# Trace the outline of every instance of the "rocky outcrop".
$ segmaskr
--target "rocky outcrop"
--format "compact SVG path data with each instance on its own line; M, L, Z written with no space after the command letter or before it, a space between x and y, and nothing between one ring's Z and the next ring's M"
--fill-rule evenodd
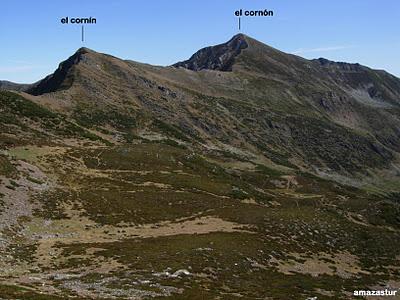
M226 43L208 47L202 49L198 51L188 60L174 64L173 67L181 67L196 71L199 71L205 69L223 71L231 71L234 63L235 58L240 54L242 50L247 48L248 44L244 35L238 34Z

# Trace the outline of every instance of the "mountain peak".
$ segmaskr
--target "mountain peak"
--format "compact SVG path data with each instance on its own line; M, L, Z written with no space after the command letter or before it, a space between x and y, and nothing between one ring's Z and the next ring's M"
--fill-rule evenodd
M188 60L176 63L172 66L177 67L181 67L196 71L199 71L205 69L223 71L231 71L236 57L243 51L241 50L248 48L247 36L243 34L237 34L231 38L228 42L214 46L204 47L206 48L201 49L191 56Z
M71 56L66 60L60 63L56 71L28 89L27 92L33 95L39 95L45 93L53 92L61 88L61 89L68 88L72 84L73 78L70 73L70 70L81 61L82 61L85 54L92 53L96 52L86 47L81 47Z
M242 33L239 33L235 35L230 39L232 40L245 39L249 37L247 36L246 35Z
M84 47L82 47L78 49L75 53L76 54L84 54L91 53L95 53L95 51L91 49Z

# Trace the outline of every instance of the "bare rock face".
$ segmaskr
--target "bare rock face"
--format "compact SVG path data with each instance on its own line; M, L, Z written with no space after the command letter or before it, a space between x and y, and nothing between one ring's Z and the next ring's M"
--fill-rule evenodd
M202 49L198 51L188 60L174 64L173 67L181 67L196 71L199 71L205 69L223 71L231 71L235 58L240 54L242 50L247 48L248 44L244 35L238 34L226 43L208 47Z

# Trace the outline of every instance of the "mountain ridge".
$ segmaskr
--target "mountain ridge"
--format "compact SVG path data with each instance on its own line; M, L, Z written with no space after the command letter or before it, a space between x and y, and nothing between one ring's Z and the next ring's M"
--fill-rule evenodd
M43 79L38 82L28 89L25 91L33 95L39 95L45 93L53 92L60 88L64 88L66 89L72 85L71 79L68 83L63 82L68 74L68 73L75 65L79 63L83 55L89 53L93 53L94 51L84 47L81 47L71 56L66 60L60 63L60 64L54 73L47 76Z
M232 71L231 68L234 62L234 57L239 56L241 52L249 47L249 42L264 47L264 51L267 47L270 51L283 54L297 58L311 63L315 62L324 67L334 66L338 66L342 68L365 68L379 72L384 72L398 80L398 77L382 69L375 69L356 63L351 63L340 61L334 61L322 57L309 60L299 56L283 52L265 44L251 37L241 33L234 35L229 41L213 46L208 46L201 49L194 53L189 59L174 63L170 66L180 68L185 68L196 71L203 70L214 70ZM80 47L67 59L61 63L56 71L61 71L60 67L62 64L67 65L71 62L71 66L79 62L79 56L89 53L93 53L101 55L109 55L107 54L98 52L92 49L85 47ZM37 86L39 82L50 79L51 76L56 74L51 74L35 83L28 84L18 84L7 81L1 81L4 89L7 83L9 84L8 89L10 89L12 84L19 88L15 90L27 89L27 87L32 86L29 93L40 93L40 88L36 91L34 90ZM211 55L211 61L206 62L204 66L199 62L194 61L201 56L206 56ZM217 60L225 55L228 57L226 62L218 64L217 62L212 60ZM220 52L218 57L213 57L212 53L207 53L207 51L216 52ZM235 45L241 47L237 49L232 49ZM235 53L228 53L233 50ZM229 54L233 54L232 58ZM207 63L211 64L207 67ZM139 63L134 61L132 62Z
M158 117L170 119L171 122L176 122L192 134L208 135L207 139L211 138L207 132L193 125L182 108L186 106L188 99L194 99L191 93L183 92L182 88L191 90L196 84L207 85L208 89L200 88L196 91L202 93L214 90L211 94L228 95L238 100L247 98L250 105L265 104L269 111L291 111L302 118L307 115L313 116L318 119L324 116L336 123L349 128L371 132L371 123L374 128L374 135L378 142L393 150L398 148L400 137L394 129L395 119L389 116L388 137L382 137L378 132L378 121L365 120L365 111L367 106L399 106L400 84L395 79L385 80L385 75L363 66L331 62L327 60L308 60L282 52L244 35L238 34L225 43L200 49L189 60L172 65L177 71L168 68L148 66L102 54L86 48L81 48L69 58L61 64L54 74L48 76L27 92L33 95L44 95L49 92L65 97L67 92L72 110L76 112L76 107L82 104L79 98L86 97L86 105L97 107L113 107L122 114L125 105L118 100L124 98L131 108L136 107L132 112L136 117L143 109L153 112L156 108ZM191 83L186 82L185 69L195 72ZM150 99L160 98L172 99L165 103ZM174 110L182 112L177 117L170 114ZM181 95L181 100L171 98L171 95ZM209 81L216 76L220 77L215 83ZM243 86L234 94L231 89ZM222 72L226 74L214 75L211 72ZM204 71L208 71L207 76L199 75ZM232 87L231 80L238 82ZM244 85L243 77L249 82ZM232 129L225 128L226 134ZM208 123L209 119L202 122Z
M32 84L26 84L16 83L9 81L5 80L1 81L0 79L0 90L8 90L23 91L28 89L31 85Z
M285 162L295 168L304 164L314 173L321 167L340 173L354 172L357 168L386 167L400 149L400 134L396 129L399 121L394 109L400 106L400 80L388 75L357 64L337 63L324 59L308 60L282 52L240 33L225 43L200 49L189 60L166 67L157 67L121 59L82 47L60 64L56 71L26 90L30 95L42 97L37 100L72 117L78 122L97 121L91 126L111 126L115 129L126 131L154 130L160 124L158 120L164 120L176 128L184 139L197 143L195 137L215 147L227 143L231 145L243 144L246 151L262 153L271 159L277 153L282 153L297 163ZM217 105L224 108L223 114L219 116L213 111L208 117L194 108L198 105L214 111L210 105ZM350 137L342 146L331 145L331 139L339 141L341 135ZM342 156L341 152L351 154L350 149L359 149L358 143L363 144L355 158ZM97 119L96 115L113 115L113 120ZM320 145L309 137L325 139L326 145ZM326 135L324 129L333 132L332 136ZM213 99L207 104L199 99ZM266 124L263 118L274 119ZM340 155L340 159L335 163L335 155ZM317 151L317 159L310 159ZM245 123L246 119L253 120L250 124ZM304 146L305 141L314 146ZM372 115L379 114L382 120ZM218 121L222 115L225 121ZM366 160L367 155L374 159ZM278 163L281 159L273 158Z

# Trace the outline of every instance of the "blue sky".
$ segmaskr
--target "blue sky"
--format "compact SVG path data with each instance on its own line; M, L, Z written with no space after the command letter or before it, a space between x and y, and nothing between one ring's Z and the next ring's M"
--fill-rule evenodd
M187 0L10 0L1 0L0 15L0 80L8 80L18 82L34 82L55 70L60 62L74 53L79 47L83 46L119 57L159 65L168 65L187 58L199 48L223 42L238 32L237 19L233 12L238 9L265 9L273 10L275 15L271 18L242 18L242 32L278 49L308 58L325 57L334 60L360 63L374 68L385 69L400 78L400 0L394 0L205 0L199 1ZM85 25L86 41L82 44L79 25L62 25L60 19L65 16L74 17L97 17L97 25Z

